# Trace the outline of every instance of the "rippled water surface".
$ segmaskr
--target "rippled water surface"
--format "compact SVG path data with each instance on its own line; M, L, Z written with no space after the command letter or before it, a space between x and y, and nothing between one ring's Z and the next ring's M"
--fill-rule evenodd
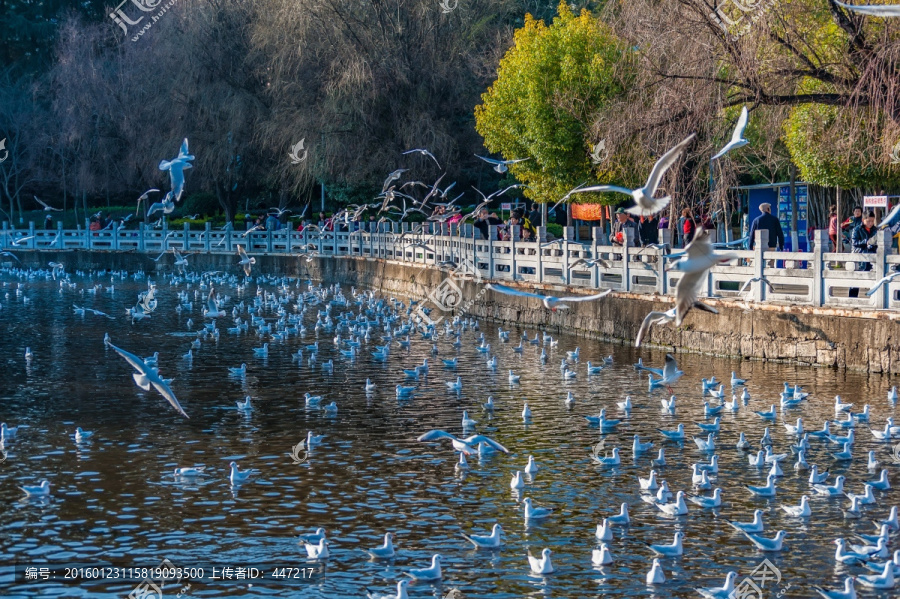
M844 519L848 500L815 497L788 457L775 499L754 499L742 485L764 485L766 472L748 467L747 454L734 449L740 431L757 444L767 423L753 413L776 403L784 381L800 384L812 399L786 414L790 423L802 415L809 430L834 417L833 398L838 392L857 409L868 402L874 429L895 412L886 399L890 378L797 366L718 359L693 353L677 356L685 375L675 386L677 413L665 415L659 406L666 390L647 391L647 378L632 367L637 358L660 367L664 356L659 350L625 348L561 335L546 364L539 362L540 345L526 344L521 355L513 350L523 332L513 329L510 343L502 343L493 324L463 332L459 349L441 339L434 357L431 342L413 334L409 349L394 343L387 361L376 361L371 353L384 331L376 328L355 359L346 358L334 347L334 332L313 332L318 306L306 311L307 336L269 342L268 358L253 356L263 341L254 333L229 334L232 317L220 319L221 337L203 339L192 360L183 359L204 319L200 311L207 290L194 283L157 279L158 310L133 326L124 311L147 286L146 280L72 275L73 289L44 278L22 279L0 274L0 361L0 420L21 427L15 440L5 442L0 474L0 595L5 597L64 596L125 597L136 584L120 581L15 580L11 565L67 564L156 566L164 559L181 568L240 566L309 568L306 580L169 583L163 596L357 597L390 593L406 569L426 567L433 553L444 556L444 582L410 586L411 597L443 597L455 587L466 597L696 596L695 587L720 586L731 569L746 577L766 556L780 572L782 582L766 587L767 596L812 596L811 584L836 585L848 574L865 573L861 566L835 567L832 539L876 532L871 520L885 517L898 492L877 492L879 504L866 507L860 520ZM720 471L712 484L723 489L724 505L715 512L692 506L689 515L671 519L641 500L636 477L647 476L657 449L665 446L668 466L659 471L672 490L692 491L690 464L709 458L692 443L664 442L656 428L673 429L682 422L690 436L704 420L700 379L713 375L728 382L732 369L748 380L749 404L723 416L718 438ZM894 474L890 445L879 442L860 424L852 463L835 463L826 444L814 440L807 460L846 477L848 491L862 492L862 482L876 477L864 464L868 449ZM470 457L468 471L459 471L449 443L419 443L415 437L434 428L460 433L463 409L477 421L476 431L497 439L512 453ZM116 345L144 357L159 351L159 366L191 418L184 420L154 391L143 391L133 384L131 367L102 341L107 331ZM754 508L766 509L767 537L787 530L786 551L762 554L728 525L725 519L750 520ZM632 523L615 531L612 566L591 566L595 524L618 511L621 502L629 503ZM583 419L604 409L622 424L604 436L607 448L621 447L622 463L616 468L594 465L588 451L602 436ZM669 543L678 530L686 534L684 557L661 560L668 582L654 589L643 584L653 556L644 543ZM256 281L242 290L223 280L216 291L231 298L224 309L255 302L258 291L297 296L296 280L280 291L274 281ZM321 527L329 532L331 558L309 561L298 536ZM487 534L496 521L505 529L500 551L474 551L460 533ZM558 572L549 576L530 575L526 552L548 547ZM396 559L371 562L363 549L378 546L386 530L395 533ZM293 464L290 451L310 431L326 436L301 465ZM510 475L524 466L531 454L540 468L519 495L510 490ZM788 517L778 506L797 504L802 494L810 494L813 517L805 521ZM52 497L45 501L25 499L19 485L37 485L43 478L52 482ZM547 520L525 524L521 499L555 510ZM305 392L338 403L337 416L304 407ZM230 461L257 471L238 489L227 481ZM576 379L563 381L559 361L580 345ZM788 452L792 439L779 421L770 427L776 452ZM176 466L206 465L205 475L186 481L172 476ZM428 357L431 371L419 381L404 381L403 368L412 368ZM294 351L319 340L318 362L291 359ZM631 448L634 433L656 444L651 452L634 458ZM597 375L587 376L586 364L612 354L613 364ZM393 388L399 383L417 386L413 398L398 402ZM116 318L73 314L73 303L108 312ZM188 291L194 307L177 314L177 291ZM244 414L234 404L248 394L253 398L254 411ZM629 417L615 406L627 393L635 404ZM95 433L89 442L75 443L75 426ZM481 331L491 345L490 355L475 350ZM444 382L462 376L462 392L448 392ZM248 364L245 378L229 376L226 368ZM456 371L442 368L440 358L459 357ZM331 309L332 318L360 307L352 304ZM524 399L534 413L530 424L521 419ZM493 415L480 408L489 395L495 399ZM498 356L498 370L487 369L487 355ZM522 376L519 384L508 384L509 369ZM570 390L577 400L570 410L563 401ZM374 393L363 390L367 377L378 386ZM283 305L288 314L296 314L295 299ZM259 312L274 324L274 309ZM333 375L320 367L334 359ZM83 291L99 284L96 295Z

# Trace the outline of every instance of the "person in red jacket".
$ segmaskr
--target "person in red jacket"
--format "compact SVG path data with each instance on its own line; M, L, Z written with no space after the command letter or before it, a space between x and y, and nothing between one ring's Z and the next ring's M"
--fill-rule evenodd
M693 239L696 233L697 227L696 223L693 218L690 208L685 208L682 210L683 224L683 234L684 246L687 246Z

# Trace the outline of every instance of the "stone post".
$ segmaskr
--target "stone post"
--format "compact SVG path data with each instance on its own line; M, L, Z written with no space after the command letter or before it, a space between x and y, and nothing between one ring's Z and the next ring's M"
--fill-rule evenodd
M536 278L537 282L542 283L544 282L544 275L543 254L544 250L542 246L546 242L547 234L546 226L536 227L537 233L536 237L537 253L537 259Z
M604 232L602 227L594 226L591 230L592 243L591 258L595 260L599 258L600 254L599 248L602 244ZM601 276L599 270L599 266L594 266L591 270L591 284L594 289L600 289Z
M824 278L825 270L824 254L829 246L830 241L828 237L828 233L826 229L816 229L814 232L814 244L812 266L813 278L811 290L812 290L812 305L819 308L825 304L826 287Z
M635 229L630 227L625 227L623 230L624 243L623 244L622 267L622 274L623 290L627 292L631 292L631 287L630 258L635 241L634 238Z
M28 234L31 238L29 240L29 244L28 246L31 250L36 248L35 228L35 224L33 221L29 221L29 230Z
M146 251L145 240L145 222L140 222L139 227L138 250L142 252Z
M234 251L232 242L233 224L232 222L227 222L225 228L225 243L226 251L230 253L230 252Z
M562 278L565 285L570 285L571 278L569 265L570 263L569 243L575 238L575 228L571 226L563 227L563 237L564 241L561 245L563 251L562 272Z
M183 228L184 230L183 249L187 253L190 249L190 224L187 222L185 222Z
M664 247L656 250L657 261L656 266L656 293L660 295L668 295L668 275L666 270L667 262L665 257L669 247L668 243L664 243ZM667 237L671 238L671 234Z
M764 257L764 252L768 251L769 234L768 230L757 230L754 242L754 277L760 278L764 278L766 269ZM757 302L763 302L766 298L766 285L760 280L754 284L752 299Z
M876 260L874 264L875 282L880 281L887 273L888 267L886 258L890 251L891 238L891 233L887 229L877 230L876 236L877 248L875 256ZM889 305L889 285L885 284L880 287L873 297L875 309L886 309Z
M206 221L205 224L204 243L204 247L206 254L210 253L211 249L211 225L210 221Z
M61 250L64 249L63 221L59 220L61 221L57 221L57 238L56 247Z
M488 232L487 246L489 255L488 266L488 279L493 281L496 277L495 273L494 254L494 243L497 239L498 235L498 225L489 225Z

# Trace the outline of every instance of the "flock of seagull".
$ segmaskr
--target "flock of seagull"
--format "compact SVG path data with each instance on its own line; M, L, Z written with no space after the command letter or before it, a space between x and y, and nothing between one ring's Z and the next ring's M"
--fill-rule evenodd
M778 400L765 408L751 399L745 382L732 373L730 380L702 380L704 421L632 436L630 451L637 464L646 458L647 473L634 481L633 498L664 517L680 519L693 510L707 510L722 518L763 555L782 551L790 539L790 526L769 532L761 508L747 522L720 514L729 496L771 502L780 497L778 481L787 476L806 478L807 491L798 498L784 498L778 508L788 524L807 522L827 506L819 502L848 502L841 510L849 522L863 518L874 521L873 533L835 539L835 564L859 566L860 573L847 578L841 590L814 589L829 599L855 598L855 585L891 590L900 571L900 550L888 551L894 535L900 528L895 507L882 517L875 514L881 496L891 489L888 469L878 471L879 451L892 449L889 441L900 439L900 429L890 417L882 424L869 423L869 405L858 411L837 396L833 416L823 416L820 427L807 428L803 416L795 416L811 399L799 387L786 384ZM458 317L435 327L416 315L417 302L377 297L375 292L351 290L349 297L338 286L322 287L281 278L257 275L256 297L247 305L215 291L230 286L246 291L253 278L225 274L180 272L169 275L179 313L192 313L195 301L206 297L199 329L190 318L186 323L198 335L181 359L191 360L205 341L220 337L218 323L232 319L226 333L239 335L254 331L263 344L252 349L253 357L268 357L270 341L285 342L315 334L315 343L302 342L291 358L332 373L362 360L366 350L374 362L385 362L394 350L420 343L440 359L403 368L393 392L399 403L415 399L418 381L435 375L434 366L451 375L457 369L459 355L477 334L470 350L483 357L490 372L500 369L499 358L474 318ZM460 416L460 434L442 430L428 430L418 437L419 443L448 443L457 455L456 469L467 470L469 456L511 452L498 440L474 431L479 425L466 409ZM648 409L623 396L616 404L617 419L605 409L584 416L585 425L598 430L601 439L586 456L598 469L620 469L625 448L607 446L608 440L637 410ZM167 379L160 374L158 353L143 358L118 346L106 335L103 343L132 367L134 384L145 390L155 389L180 416L188 417ZM599 567L612 567L617 562L615 539L632 521L633 503L623 502L616 513L609 513L598 523L590 562ZM636 362L637 376L647 376L648 393L666 387L670 393L658 400L666 416L679 413L673 390L684 374L669 354L660 369ZM668 544L651 539L646 542L652 557L644 580L652 587L666 583L666 564L689 550L689 535L683 527ZM521 334L516 345L512 330L498 329L498 344L508 344L514 353L535 352L545 365L560 343L548 334ZM582 367L578 347L560 354L560 381L599 376L613 364L613 357ZM728 426L723 415L752 409L763 429L759 442L741 431L736 445L720 441ZM736 452L752 472L766 472L766 485L729 485L728 477L737 474L718 470L722 452ZM667 463L666 451L688 459L694 447L698 457L690 466L692 489L670 489L663 474L683 466ZM503 549L505 532L498 522L487 532L462 535L477 550L498 551ZM148 316L158 309L159 293L156 284L149 283L128 312L135 326L148 326L133 318L138 310ZM58 278L61 290L77 285L61 268L37 271L14 269L7 271L23 281ZM557 517L553 509L526 495L521 501L522 518L528 525ZM325 560L330 552L325 529L300 538L309 560ZM541 468L530 454L524 466L511 474L510 488L518 498ZM538 556L527 550L527 569L543 577L555 573L552 548L543 548ZM435 554L427 567L406 571L409 579L429 581L444 579L441 554ZM846 476L832 474L858 465L872 474L858 494L844 488ZM729 571L722 586L697 589L702 596L724 598L734 593L738 573ZM394 534L386 531L382 545L368 550L372 560L395 558ZM303 403L333 416L341 406L306 392ZM255 473L231 461L229 482L236 487L251 481ZM871 437L883 450L870 450L865 457L855 451L857 431ZM29 498L50 497L51 481L20 487ZM323 437L310 430L293 454L321 445ZM205 475L203 466L176 467L174 476L183 479ZM445 381L446 393L460 395L466 381L458 374ZM19 427L0 425L0 446L14 442ZM337 360L320 361L317 356L331 334ZM793 443L776 449L772 427L783 428ZM398 580L395 594L370 596L406 599L410 580ZM582 298L541 298L548 310ZM114 318L98 310L74 306L75 315ZM245 377L248 370L246 363L226 368L229 377ZM257 409L249 397L234 403L245 414ZM505 408L490 398L478 407L486 413ZM527 400L520 405L523 423L535 418ZM85 442L94 433L77 428L75 443ZM519 385L520 375L508 368L508 385ZM563 402L570 411L578 402L570 391ZM895 387L887 394L892 407L899 397ZM362 392L371 393L378 387L368 379ZM19 282L14 293L22 295L28 284ZM34 360L34 352L28 347L24 358ZM453 357L442 357L449 343ZM683 260L693 260L689 247Z

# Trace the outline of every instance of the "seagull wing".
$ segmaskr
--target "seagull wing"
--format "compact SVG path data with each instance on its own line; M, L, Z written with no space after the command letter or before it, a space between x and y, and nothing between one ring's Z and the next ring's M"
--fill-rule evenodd
M696 309L714 314L719 314L718 310L710 306L698 301L695 301L692 307Z
M495 449L507 454L510 452L505 447L492 439L483 435L474 435L464 439L464 440L467 445L474 446L480 443L485 443Z
M146 375L149 369L142 359L110 343L108 345L112 348L139 372Z
M748 123L749 115L748 108L745 106L743 107L732 136L732 143L738 143L742 142L747 143L743 136L746 127Z
M536 298L537 299L543 300L546 296L534 293L531 293L522 291L502 285L496 284L487 284L485 288L504 294L516 296Z
M562 297L558 298L559 301L566 302L580 302L591 301L603 298L612 292L612 289L609 289L597 294L586 296L578 296Z
M759 278L755 277L754 278L748 279L742 286L739 291L739 293L742 293L749 288L752 284L754 282L759 280Z
M651 197L655 194L661 180L666 171L676 162L689 143L695 138L696 134L691 135L664 154L655 164L649 176L646 184L644 188L646 195Z
M649 330L651 326L657 322L667 318L668 317L667 313L655 311L651 311L644 319L638 332L635 343L635 347L640 347L642 339Z
M698 291L701 283L706 274L706 270L701 272L685 273L679 281L676 288L676 326L680 326L684 318L697 302Z
M666 354L665 364L663 370L663 377L668 379L674 376L678 370L677 362L674 357L670 354Z
M237 252L240 258L243 260L247 258L247 254L242 245L237 245Z
M189 154L188 145L188 139L184 138L179 151L178 158L180 160L193 160L195 157Z
M685 249L685 252L689 259L704 257L713 253L713 249L709 237L705 232L697 235L688 245Z
M431 430L416 439L421 442L426 441L438 440L446 438L455 441L460 439L451 434L441 430Z
M186 418L190 418L183 409L171 388L166 383L160 379L158 375L154 375L152 378L148 377L153 386L176 410L180 414Z
M835 2L841 7L851 11L871 16L890 17L900 17L900 5L850 5L839 2Z
M892 226L900 213L900 204L898 204L886 215L882 221L878 226L878 229L883 229Z
M502 164L505 162L489 158L483 157L479 155L474 155L477 157L486 162L490 164L497 165Z

